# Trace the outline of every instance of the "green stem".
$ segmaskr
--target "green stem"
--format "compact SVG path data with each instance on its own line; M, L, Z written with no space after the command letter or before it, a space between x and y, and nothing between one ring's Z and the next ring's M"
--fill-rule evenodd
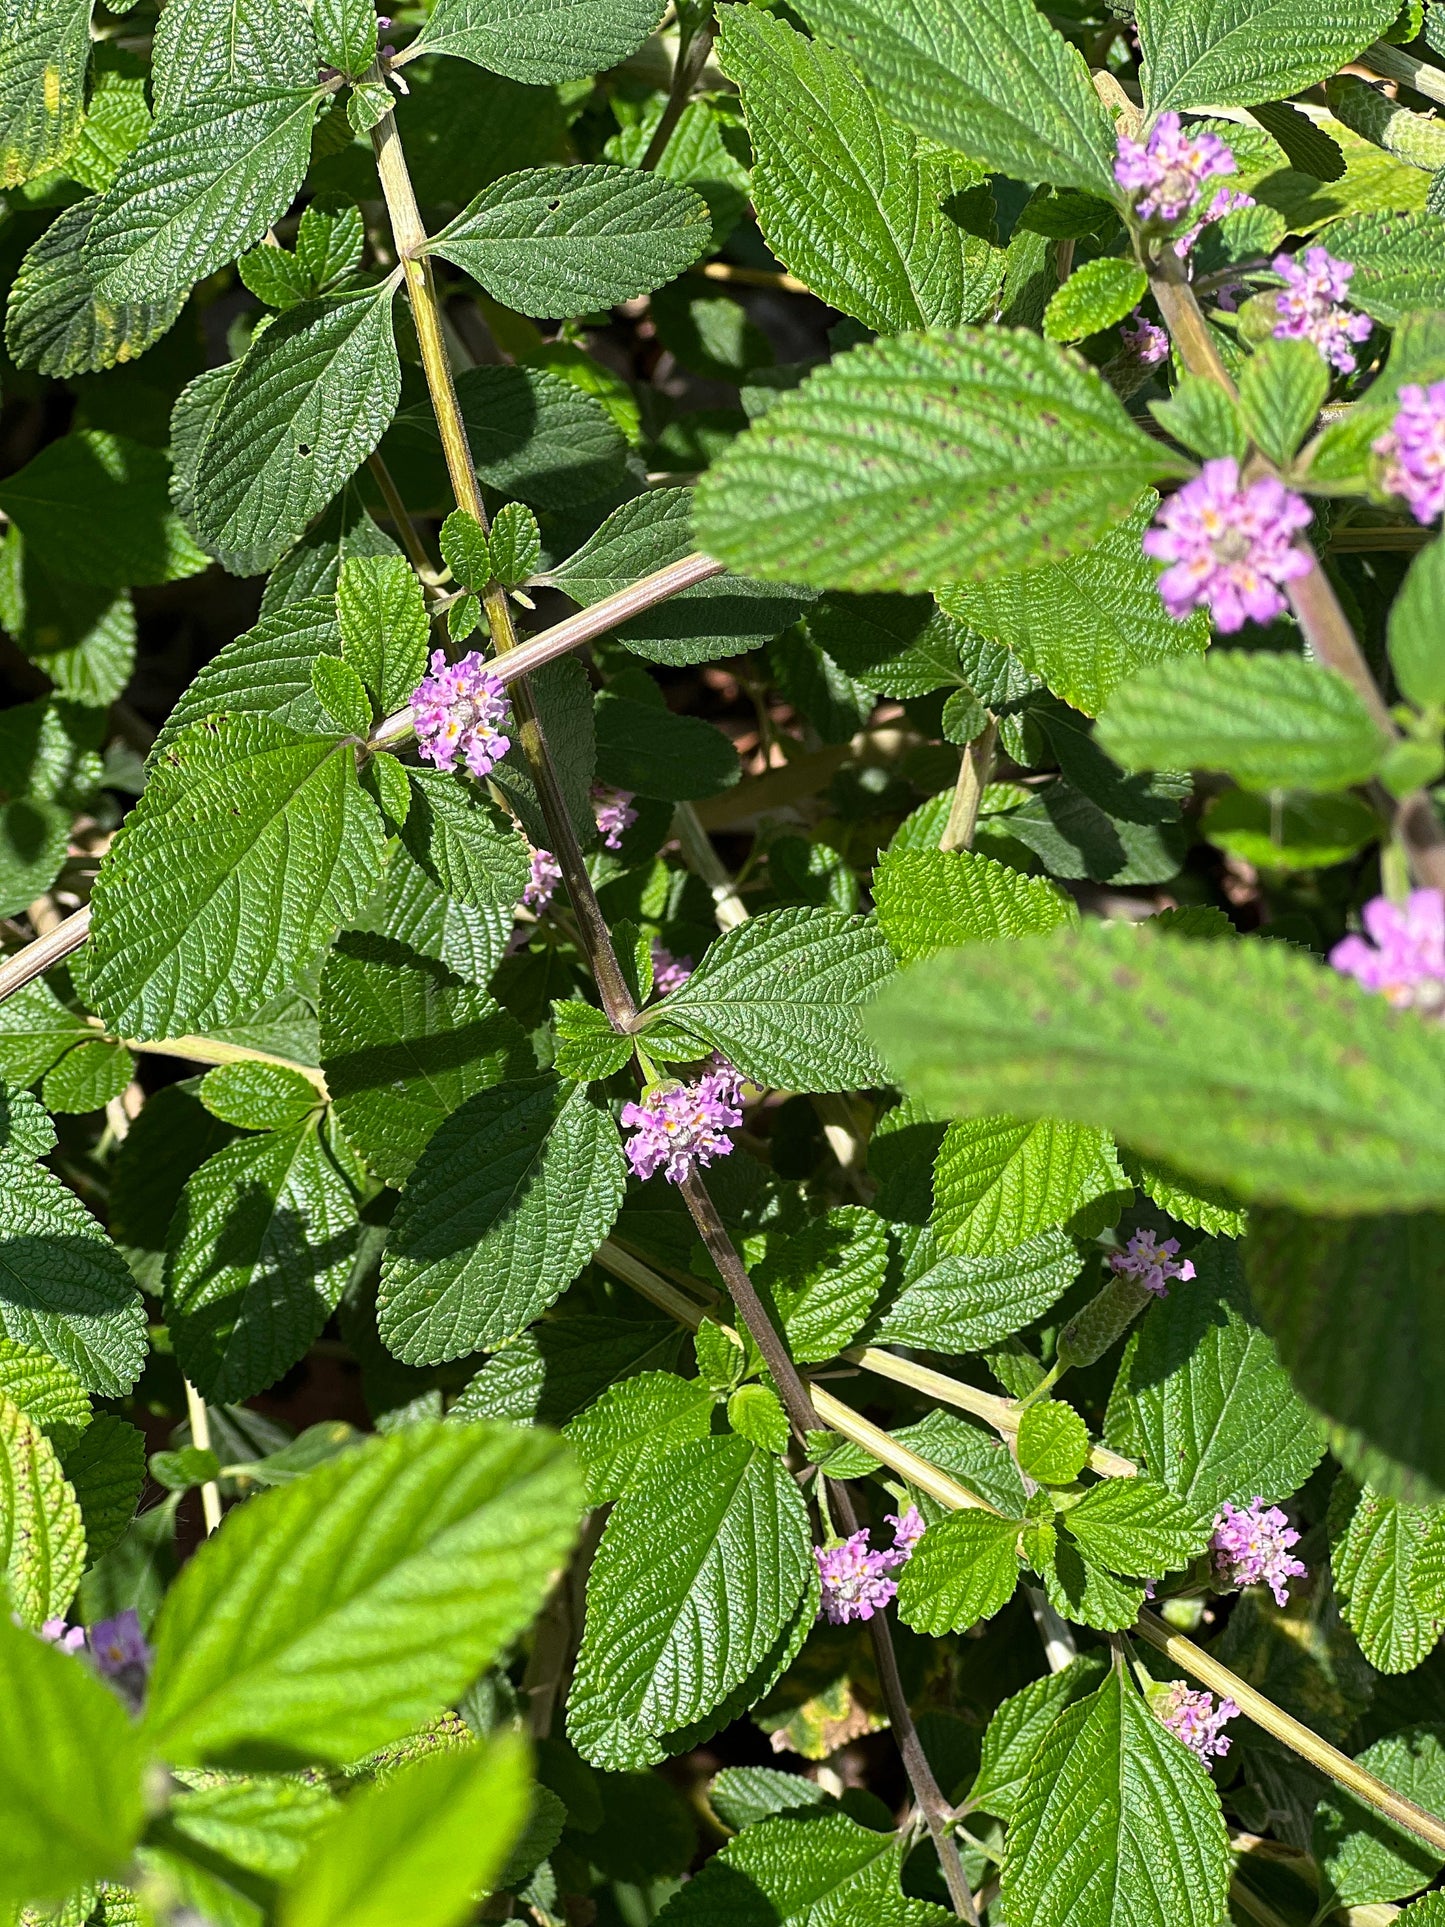
M651 170L659 165L675 129L706 67L713 43L715 25L710 4L707 13L685 40L681 36L668 97L660 120L640 164L642 169Z

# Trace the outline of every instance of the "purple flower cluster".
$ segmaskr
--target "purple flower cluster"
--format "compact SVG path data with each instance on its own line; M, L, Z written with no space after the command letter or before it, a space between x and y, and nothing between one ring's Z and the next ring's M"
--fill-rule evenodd
M1307 1567L1289 1554L1301 1537L1278 1507L1264 1507L1262 1497L1256 1496L1247 1508L1236 1508L1227 1501L1216 1519L1210 1545L1216 1577L1233 1589L1266 1583L1279 1607L1287 1603L1287 1580L1307 1575Z
M1238 631L1247 619L1267 624L1283 611L1286 601L1278 585L1306 574L1313 565L1309 554L1295 546L1295 538L1313 519L1309 505L1272 476L1241 486L1236 459L1222 456L1206 462L1200 474L1167 499L1143 539L1144 554L1170 565L1159 578L1158 589L1170 616L1181 621L1200 605L1208 608L1219 631Z
M1139 220L1171 225L1196 209L1207 179L1236 172L1236 162L1228 147L1210 131L1202 129L1183 130L1177 112L1161 113L1144 144L1120 134L1113 171L1118 185L1133 197ZM1220 218L1212 209L1205 219Z
M1153 366L1166 359L1170 351L1170 341L1166 330L1144 317L1136 307L1131 318L1136 325L1132 329L1125 327L1121 331L1125 345L1142 366Z
M510 710L504 687L479 653L471 652L455 665L448 665L444 652L438 649L431 656L431 673L418 685L411 700L419 754L442 770L452 770L460 753L474 778L484 779L508 751L510 740L501 727L509 721Z
M1383 486L1388 492L1404 499L1416 520L1425 525L1440 516L1445 507L1445 379L1424 388L1417 384L1402 384L1398 394L1399 407L1389 430L1373 444L1375 452L1384 459Z
M651 955L653 970L653 991L660 997L664 997L687 982L695 966L691 957L675 958L658 940L654 939L651 946Z
M61 1650L76 1655L85 1654L98 1674L111 1682L135 1711L143 1701L153 1656L134 1609L126 1609L117 1616L96 1623L88 1629L78 1626L68 1628L63 1618L48 1618L41 1627L41 1637Z
M1355 266L1331 256L1325 248L1316 245L1297 257L1281 253L1271 264L1288 284L1275 300L1280 319L1273 328L1274 338L1308 339L1315 345L1322 357L1342 373L1352 373L1357 364L1352 345L1365 341L1373 328L1370 319L1343 306Z
M593 786L592 797L596 822L605 848L614 850L620 849L623 833L637 821L637 811L632 807L633 793L598 784Z
M1156 1708L1163 1724L1204 1762L1223 1757L1230 1751L1231 1739L1220 1734L1222 1726L1238 1716L1241 1710L1233 1700L1225 1698L1216 1705L1211 1694L1204 1690L1192 1690L1177 1680L1156 1702Z
M561 878L560 866L551 852L543 848L536 848L531 851L529 880L523 892L521 900L523 906L538 916L548 905Z
M1109 1263L1115 1274L1134 1276L1145 1288L1161 1297L1167 1297L1167 1280L1187 1282L1195 1277L1195 1268L1190 1260L1177 1261L1178 1239L1158 1241L1152 1232L1141 1228L1135 1231L1124 1250L1110 1255Z
M883 1610L898 1591L893 1572L908 1562L926 1527L916 1507L909 1506L902 1515L887 1515L887 1522L894 1527L894 1546L877 1551L871 1550L869 1529L861 1528L845 1540L814 1548L821 1584L821 1608L829 1622L836 1625L869 1620L875 1612Z
M741 1079L734 1067L719 1059L716 1067L694 1083L659 1086L644 1093L643 1103L625 1103L619 1117L623 1127L635 1132L624 1147L634 1175L645 1181L661 1168L668 1182L679 1184L697 1167L710 1165L714 1158L729 1154L734 1147L729 1133L742 1124Z
M1403 905L1378 896L1363 906L1362 917L1369 940L1353 933L1335 945L1329 956L1334 969L1352 976L1366 989L1383 994L1392 1004L1434 1016L1445 1014L1445 895L1430 888L1412 891Z

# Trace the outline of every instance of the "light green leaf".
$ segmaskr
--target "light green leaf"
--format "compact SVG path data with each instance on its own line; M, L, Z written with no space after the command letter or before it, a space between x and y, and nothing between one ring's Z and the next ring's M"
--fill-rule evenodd
M957 1512L927 1528L899 1580L898 1607L900 1617L917 1631L935 1636L965 1631L1000 1610L1012 1596L1019 1577L1019 1521L979 1511Z
M855 59L887 109L918 130L1015 178L1076 187L1111 200L1116 193L1111 169L1115 146L1110 121L1093 90L1082 58L1026 0L901 0L882 9L871 0L809 0L809 23Z
M64 1006L42 978L37 978L0 1003L0 1074L17 1086L33 1085L78 1042L94 1034L82 1016Z
M955 1122L949 1126L935 1164L933 1226L941 1250L957 1255L977 1257L997 1256L1021 1246L1041 1232L1063 1224L1094 1199L1128 1187L1114 1159L1109 1133L1043 1119L1029 1123L1004 1116Z
M296 1128L324 1101L315 1083L301 1071L279 1064L243 1060L216 1066L203 1076L198 1095L211 1116L245 1130L290 1130Z
M477 1091L531 1071L531 1057L518 1024L478 987L453 974L445 965L386 937L349 932L327 956L320 1001L322 1065L340 1124L349 1141L389 1185L403 1185L439 1124Z
M1360 1907L1403 1899L1431 1882L1445 1858L1425 1842L1335 1786L1329 1786L1316 1811L1311 1851L1320 1865L1322 1896L1333 1907ZM1358 1756L1358 1764L1428 1811L1436 1814L1445 1802L1445 1729L1424 1725L1411 1727L1376 1742Z
M971 945L912 966L882 992L867 1020L907 1091L947 1113L1059 1116L1123 1133L1134 1146L1248 1198L1272 1198L1333 1212L1420 1208L1444 1200L1445 1115L1436 1096L1445 1072L1445 1041L1426 1022L1401 1012L1288 946L1258 942L1206 944L1152 930L1090 923L1080 930L998 946Z
M1076 920L1076 913L1069 898L1046 878L1028 878L1009 866L976 852L902 849L885 852L873 872L872 888L879 925L900 963L909 963L945 948L975 940L995 940L1042 933Z
M813 1568L806 1511L792 1476L778 1460L738 1437L702 1439L671 1454L647 1484L624 1494L612 1511L589 1576L586 1626L568 1709L568 1735L586 1760L610 1769L649 1764L666 1757L669 1734L703 1718L764 1662L791 1621Z
M526 170L493 183L429 243L431 250L460 266L495 299L524 314L565 317L612 306L658 288L690 266L709 245L712 229L706 204L692 191L639 171L602 164Z
M1388 631L1390 661L1403 696L1420 706L1445 702L1445 642L1442 638L1437 614L1445 604L1445 542L1437 540L1415 557L1389 613Z
M100 1412L78 1439L62 1449L62 1469L75 1494L83 1523L86 1561L91 1566L121 1540L136 1514L146 1477L146 1443L144 1434L119 1416Z
M267 1388L302 1358L341 1298L359 1239L358 1197L310 1119L283 1131L237 1140L214 1155L187 1182L170 1227L165 1268L166 1317L177 1361L206 1399L235 1404Z
M1063 1618L1104 1632L1125 1631L1133 1625L1145 1600L1144 1583L1124 1582L1096 1563L1085 1560L1079 1548L1066 1531L1056 1532L1052 1562L1044 1573L1046 1596L1056 1612ZM1047 1559L1047 1548L1037 1555Z
M375 448L395 412L401 379L391 320L392 286L297 304L255 338L210 421L189 468L189 513L202 542L217 549L277 560Z
M1082 1263L1077 1247L1063 1232L1049 1229L1018 1248L990 1257L950 1256L941 1252L933 1232L925 1227L901 1227L904 1259L902 1288L883 1313L876 1335L878 1341L914 1345L951 1354L969 1353L1019 1331L1054 1305L1077 1277Z
M170 506L168 495L169 464L164 452L118 435L80 430L50 443L22 469L0 484L0 506L22 532L34 557L59 575L105 586L160 584L196 574L207 565ZM87 531L84 543L74 539L77 528Z
M863 1326L883 1286L888 1267L889 1249L884 1222L869 1210L846 1205L813 1220L801 1231L790 1237L768 1236L764 1258L750 1270L755 1283L771 1304L784 1331L792 1357L799 1363L821 1362L844 1348Z
M1159 503L1151 488L1123 521L1076 558L945 590L942 604L979 634L1004 645L1055 694L1087 715L1097 715L1118 686L1154 662L1203 652L1209 641L1208 618L1199 611L1181 623L1169 618L1158 595L1156 570L1139 545Z
M121 1873L144 1824L141 1742L121 1700L82 1663L13 1623L8 1612L0 1615L0 1721L11 1735L24 1735L24 1744L7 1747L0 1773L0 1828L7 1844L0 1865L0 1902L8 1904L60 1897L91 1881Z
M733 1431L752 1443L780 1456L786 1454L791 1435L788 1417L776 1393L763 1384L742 1385L730 1395L726 1404L727 1420Z
M1064 1522L1087 1561L1100 1563L1118 1572L1146 1577L1181 1569L1206 1546L1213 1526L1213 1514L1201 1517L1196 1508L1173 1494L1162 1484L1143 1476L1105 1479L1088 1488L1081 1499L1064 1514Z
M529 850L526 840L475 785L457 774L407 767L413 797L401 835L406 850L429 879L448 894L479 910L511 910L522 894L529 872Z
M96 75L80 139L66 157L63 171L71 179L99 193L110 187L123 160L143 139L153 121L147 101L145 78L140 72L125 73L105 66Z
M0 190L15 187L62 162L80 139L84 118L84 90L89 61L92 0L8 0L0 13Z
M1139 34L1143 58L1146 110L1149 114L1216 104L1246 106L1285 99L1332 75L1391 25L1399 8L1390 0L1139 0Z
M340 730L364 739L369 732L373 718L372 706L362 679L350 662L327 654L317 655L312 664L312 687L325 717ZM409 797L405 776L398 773L401 797Z
M1179 470L1178 461L1134 426L1101 378L1076 357L1024 330L989 329L935 337L905 336L853 349L820 368L728 447L704 478L698 492L698 533L705 548L741 571L771 579L804 579L821 588L913 590L1066 557L1080 551L1128 511L1148 482Z
M1200 824L1206 840L1247 862L1267 870L1294 871L1325 867L1346 861L1381 836L1381 818L1354 794L1319 795L1299 792L1262 794L1230 789L1211 798Z
M0 1338L0 1397L19 1407L64 1453L74 1445L92 1420L90 1399L77 1377L45 1350L7 1338Z
M515 80L545 85L584 77L612 67L634 52L657 26L663 11L662 0L439 0L414 48L460 57Z
M80 1508L49 1439L26 1413L6 1398L0 1398L0 1557L9 1604L24 1623L37 1629L48 1618L65 1615L86 1564L86 1538Z
M286 989L365 900L381 873L382 836L379 816L356 782L354 745L337 739L309 740L262 715L239 715L191 727L156 757L144 795L122 828L95 883L88 992L117 1035L154 1038L222 1025Z
M277 88L299 88L314 84L319 60L309 14L301 0L168 0L155 33L153 52L155 105L158 116L185 108L215 86L250 82Z
M1331 1546L1331 1570L1344 1617L1371 1666L1386 1675L1410 1672L1424 1661L1440 1637L1441 1621L1423 1600L1419 1557L1440 1515L1434 1508L1405 1506L1367 1487L1359 1491L1347 1523Z
M369 0L318 0L316 15L318 50L322 60L350 76L363 75L376 57L378 34L377 16Z
M1192 1249L1196 1277L1150 1308L1138 1332L1130 1337L1110 1403L1108 1436L1124 1450L1142 1457L1151 1473L1202 1517L1212 1520L1225 1501L1247 1505L1255 1495L1282 1500L1304 1483L1323 1454L1324 1441L1318 1424L1293 1389L1270 1340L1253 1317L1238 1255L1230 1245L1212 1241Z
M470 513L457 508L448 515L442 525L439 541L443 559L459 585L475 591L483 591L494 576L489 535Z
M247 81L218 86L159 117L144 141L128 156L97 212L86 246L86 261L100 298L119 301L161 301L235 259L289 208L304 178L318 97L313 85L275 87Z
M887 943L875 925L828 909L799 907L766 913L723 935L707 952L688 982L648 1012L687 1030L728 1057L747 1077L763 1085L810 1091L843 1091L879 1082L879 1065L861 1034L859 1018L867 997L892 971Z
M284 1894L279 1915L283 1927L390 1927L404 1917L411 1927L455 1927L473 1915L477 1896L491 1890L525 1821L532 1796L526 1744L519 1736L503 1732L486 1744L424 1758L355 1794L310 1850Z
M224 646L198 673L179 698L160 732L153 756L164 750L189 725L226 712L263 713L304 736L329 733L312 681L312 665L320 653L340 656L341 644L333 598L317 596L291 601Z
M27 251L11 285L6 320L6 346L15 364L55 378L93 372L137 358L170 328L184 303L184 289L156 302L100 302L84 251L99 201L90 197L62 210Z
M1215 1927L1226 1914L1230 1870L1226 1830L1208 1769L1153 1717L1131 1681L1116 1669L1094 1695L1064 1708L1037 1753L1015 1806L1005 1852L1002 1899L1009 1912L1032 1927L1134 1927L1137 1922L1168 1921L1171 1927Z
M1329 390L1331 378L1326 360L1310 340L1266 338L1247 359L1239 373L1239 408L1241 424L1254 444L1277 465L1287 468L1315 422Z
M107 1039L93 1037L67 1052L46 1075L42 1087L42 1099L47 1109L56 1114L80 1115L102 1109L113 1099L119 1097L130 1083L136 1064L131 1052L120 1044Z
M714 1400L707 1386L665 1371L643 1371L608 1387L601 1397L567 1424L566 1436L577 1455L591 1504L596 1505L620 1498L624 1492L648 1482L662 1460L686 1443L709 1437Z
M1090 1442L1084 1421L1071 1405L1054 1399L1046 1399L1025 1409L1020 1421L1017 1437L1018 1462L1022 1471L1040 1483L1057 1486L1068 1485L1077 1479L1089 1456Z
M1099 723L1098 740L1114 759L1130 769L1187 767L1224 770L1244 787L1259 791L1288 786L1337 791L1365 781L1379 768L1388 745L1354 689L1337 673L1302 657L1270 651L1229 651L1149 666L1115 690Z
M848 63L821 42L813 42L762 10L739 9L724 16L721 62L741 90L753 151L752 194L760 225L772 250L819 298L884 333L976 320L989 303L1003 275L1000 253L949 217L940 204L956 185L920 152L914 136L881 110Z
M384 715L405 707L426 670L429 624L422 589L411 567L399 556L343 558L336 595L337 612L343 658L356 670Z
M1042 330L1049 340L1071 343L1110 328L1128 316L1148 290L1147 275L1134 262L1112 257L1100 257L1080 265L1049 299Z
M1408 213L1354 213L1322 230L1317 239L1339 258L1350 259L1357 269L1350 285L1350 304L1388 327L1396 328L1409 311L1445 308L1445 272L1441 266L1445 239L1445 216L1419 211Z
M616 1126L608 1113L589 1102L585 1090L549 1076L505 1082L477 1093L441 1124L417 1164L395 1213L378 1296L378 1322L384 1344L407 1363L435 1363L499 1345L520 1331L558 1297L608 1234L622 1202L626 1171Z
M1048 1674L1001 1702L991 1719L984 1736L980 1766L969 1796L974 1805L1007 1821L1011 1819L1034 1759L1061 1710L1095 1690L1103 1673L1103 1665L1095 1655L1085 1654L1074 1659L1058 1674Z
M352 1760L434 1718L528 1624L572 1542L580 1507L579 1483L565 1447L543 1431L437 1422L374 1438L234 1511L187 1565L165 1600L154 1634L156 1653L145 1722L148 1743L169 1762L285 1765Z
M558 1074L581 1082L596 1081L614 1074L630 1062L634 1051L631 1037L615 1032L610 1021L601 1010L574 997L553 1003L553 1025L556 1037L556 1049L553 1064Z

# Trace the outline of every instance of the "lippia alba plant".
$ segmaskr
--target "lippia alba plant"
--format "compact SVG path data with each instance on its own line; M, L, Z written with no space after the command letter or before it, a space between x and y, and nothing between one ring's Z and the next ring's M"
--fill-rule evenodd
M0 518L0 1927L643 1927L1305 1927L1445 1924L1445 132L1444 0L395 0L0 0Z

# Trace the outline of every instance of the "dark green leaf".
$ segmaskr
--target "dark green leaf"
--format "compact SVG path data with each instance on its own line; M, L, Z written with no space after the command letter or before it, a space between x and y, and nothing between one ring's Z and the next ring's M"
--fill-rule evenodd
M662 0L439 0L416 47L460 57L517 80L544 84L587 76L616 65L639 47L661 19Z

